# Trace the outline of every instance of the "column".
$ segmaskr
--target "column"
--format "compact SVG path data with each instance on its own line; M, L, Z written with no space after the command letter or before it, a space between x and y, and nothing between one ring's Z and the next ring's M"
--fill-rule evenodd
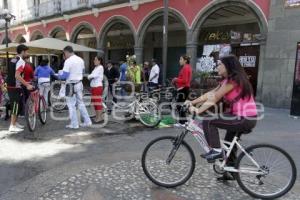
M191 57L191 65L193 69L196 69L197 55L197 51L198 47L197 43L193 42L188 43L190 42L188 42L186 45L186 54Z
M143 62L143 47L134 47L134 52L136 56L136 60L137 64L142 64Z

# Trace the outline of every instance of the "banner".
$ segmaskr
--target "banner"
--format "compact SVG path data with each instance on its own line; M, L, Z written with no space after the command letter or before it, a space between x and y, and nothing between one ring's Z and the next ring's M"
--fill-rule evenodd
M296 7L300 6L300 0L285 0L285 7Z

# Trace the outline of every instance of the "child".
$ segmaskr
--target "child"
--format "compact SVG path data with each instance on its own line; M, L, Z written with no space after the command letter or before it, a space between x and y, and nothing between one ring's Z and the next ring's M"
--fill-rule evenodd
M49 61L48 59L44 59L46 60L42 60L40 66L37 67L34 74L35 76L38 80L38 85L40 93L44 98L46 102L46 105L48 105L48 96L50 89L50 78L55 75L55 73L52 68L48 65Z

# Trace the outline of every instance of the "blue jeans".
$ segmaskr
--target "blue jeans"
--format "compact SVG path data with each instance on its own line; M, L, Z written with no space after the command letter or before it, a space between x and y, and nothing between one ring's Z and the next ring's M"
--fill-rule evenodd
M79 126L77 112L77 108L78 108L83 119L85 124L90 124L92 123L86 108L84 103L83 100L83 88L82 81L74 86L74 90L75 94L71 97L66 97L66 100L69 112L69 117L71 121L71 126L75 127Z

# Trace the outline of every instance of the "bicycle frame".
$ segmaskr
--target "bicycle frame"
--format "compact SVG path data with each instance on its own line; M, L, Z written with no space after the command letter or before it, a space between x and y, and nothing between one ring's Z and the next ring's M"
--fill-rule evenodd
M33 90L35 91L30 92L30 95L33 100L34 104L34 112L37 113L38 113L39 105L39 101L40 95L38 90Z
M252 157L243 147L239 142L238 143L239 139L236 135L231 143L223 140L221 140L221 144L223 150L224 149L226 153L222 162L218 161L216 161L216 165L217 165L223 170L228 172L241 173L248 173L260 175L264 175L265 174L261 168L260 170L260 166ZM232 151L235 146L242 151L257 168L256 170L253 170L253 168L249 168L237 169L234 167L230 167L226 166L227 158L231 155ZM204 136L204 134L203 129L199 127L195 127L194 120L190 120L189 122L185 124L185 127L186 131L181 134L179 138L183 140L185 136L189 133L193 134L192 135L203 149L207 152L211 149L210 148Z

